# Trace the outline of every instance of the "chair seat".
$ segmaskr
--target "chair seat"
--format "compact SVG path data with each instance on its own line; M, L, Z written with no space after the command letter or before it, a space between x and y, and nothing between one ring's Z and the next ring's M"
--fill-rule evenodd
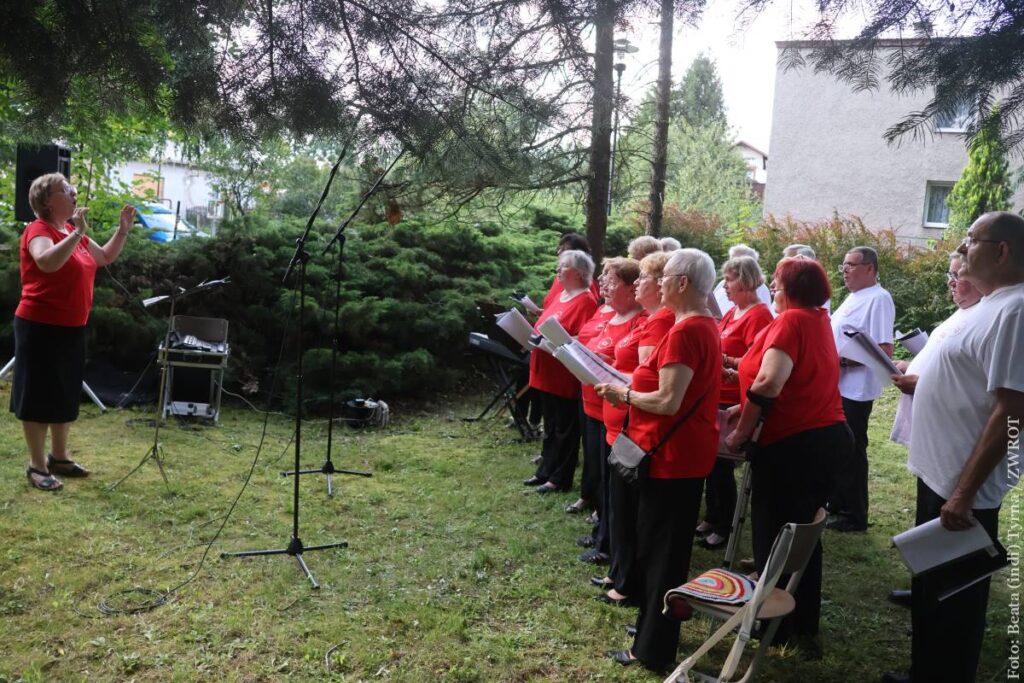
M791 594L780 588L775 587L769 594L761 606L757 614L758 619L772 619L785 616L792 612L795 608L795 599ZM706 613L727 618L741 609L744 605L726 605L704 601L693 598L685 598L696 610Z

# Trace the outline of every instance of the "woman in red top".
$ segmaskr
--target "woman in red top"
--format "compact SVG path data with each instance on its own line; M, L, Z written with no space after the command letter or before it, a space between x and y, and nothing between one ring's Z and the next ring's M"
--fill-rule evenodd
M102 248L87 237L86 209L77 207L77 192L60 173L52 173L38 177L29 188L29 203L38 219L26 226L20 241L21 297L14 318L15 354L14 376L10 409L22 423L31 461L27 469L28 481L37 488L50 491L61 489L62 484L53 474L75 477L87 476L88 471L71 460L68 450L69 427L78 415L84 369L86 326L92 302L94 277L97 266L110 264L119 256L134 220L134 207L126 206L122 209L118 230ZM47 456L45 449L47 430L51 434L52 452Z
M638 503L637 491L614 472L608 472L608 534L611 560L608 575L592 577L591 583L608 591L597 596L598 600L611 604L624 604L636 590L634 568L636 552L636 518ZM671 254L663 252L654 252L640 260L640 274L635 283L635 299L648 315L643 323L616 345L613 368L628 376L634 372L638 365L646 360L675 323L675 312L662 304L661 284L663 272ZM624 404L617 405L605 400L602 413L606 434L606 443L609 449L621 431L628 407Z
M581 489L581 496L592 504L598 514L598 523L594 525L592 536L593 548L580 555L581 560L598 564L610 560L606 506L608 485L607 457L609 449L607 444L603 418L603 401L590 384L582 387L583 409L583 443L584 461ZM587 339L581 334L578 339L609 364L613 363L615 350L618 343L629 336L646 319L646 313L636 301L633 286L639 275L639 263L633 259L618 257L604 260L601 280L606 302L612 307L614 315L603 325L600 333Z
M709 255L693 248L675 251L666 266L662 280L662 297L665 305L676 313L676 323L647 360L639 365L632 376L632 387L603 384L597 389L606 400L630 405L627 433L638 445L649 450L667 436L665 443L649 456L648 477L640 483L636 530L637 542L636 569L641 596L635 642L630 650L611 652L612 658L626 666L638 660L650 669L661 670L674 662L681 622L662 615L662 600L666 591L686 581L704 479L711 470L717 453L721 347L717 327L705 304L715 284L715 268Z
M739 358L745 354L759 331L772 322L773 316L767 305L760 301L757 290L764 282L764 277L756 259L749 256L740 256L729 260L721 267L726 298L733 303L718 324L723 355L722 383L719 408L726 408L739 403L738 376L735 369ZM736 484L734 475L735 461L727 458L718 458L708 478L705 493L705 516L697 530L702 546L712 550L724 547L728 541L737 500Z
M778 317L759 335L739 364L741 404L729 410L739 420L725 442L731 449L738 449L750 439L759 420L764 420L751 457L752 489L752 536L756 569L762 573L776 535L786 523L810 523L826 501L834 464L852 451L852 436L846 424L838 388L839 363L827 312L820 307L831 295L828 279L820 264L807 258L785 258L776 266L772 288ZM775 642L785 641L791 635L814 641L819 629L822 570L822 548L819 542L807 566L797 592L795 611L782 623Z
M544 426L541 460L534 476L524 481L524 485L535 486L540 494L558 490L567 491L572 487L580 443L579 401L580 395L580 382L552 355L540 348L535 348L531 354L530 369L530 386L538 392L541 401ZM577 250L566 250L559 257L557 275L563 291L546 305L537 322L535 331L549 318L555 318L570 335L576 335L599 306L590 291L594 265L588 254Z

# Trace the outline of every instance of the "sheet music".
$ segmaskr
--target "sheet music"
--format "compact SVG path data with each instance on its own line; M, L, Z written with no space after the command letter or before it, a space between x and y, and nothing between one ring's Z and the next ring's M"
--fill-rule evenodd
M884 386L890 381L891 375L903 374L894 364L882 348L865 332L861 329L853 326L844 326L842 330L843 336L846 340L838 350L839 356L861 363L875 373Z
M553 355L575 376L583 383L590 385L605 383L628 384L625 377L612 369L598 358L596 363L588 349L574 339L572 343L555 348Z
M610 379L602 379L600 383L615 383L630 386L629 378L616 370L595 352L591 350L577 340L573 339L570 343L570 346L575 349L577 353L589 359L589 363L599 370L594 373L601 377L607 377Z
M497 317L496 321L497 325L519 343L523 349L527 349L531 348L530 339L534 333L532 327L522 314L517 310L513 308Z
M509 297L524 307L529 313L536 314L540 314L542 310L528 295L524 295L521 299L514 296Z
M573 341L573 337L569 334L555 317L549 317L538 327L538 331L557 348Z
M896 341L900 342L912 355L918 355L923 349L929 338L928 334L919 328L916 328L909 333L901 334L898 330L896 333Z
M894 536L893 541L907 567L915 576L970 554L993 546L993 541L979 522L966 531L951 531L944 528L941 523L941 519L937 518Z

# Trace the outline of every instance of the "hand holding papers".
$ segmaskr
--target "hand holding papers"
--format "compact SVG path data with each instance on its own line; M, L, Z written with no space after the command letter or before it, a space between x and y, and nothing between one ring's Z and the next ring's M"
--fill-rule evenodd
M561 325L555 317L547 319L537 328L553 348L552 355L562 363L578 379L585 384L594 385L604 383L629 384L628 379L609 365L597 355L571 336Z
M943 528L941 519L937 518L893 537L893 542L907 567L914 576L929 574L943 587L938 600L944 600L991 575L1009 563L1006 550L998 541L993 540L979 522L966 531L951 531Z
M539 315L543 310L533 302L528 295L515 293L510 298L524 307L527 312L534 315Z
M902 374L882 348L862 329L847 325L843 327L843 335L846 339L837 350L840 357L855 361L867 367L875 374L884 385L888 383L892 375Z

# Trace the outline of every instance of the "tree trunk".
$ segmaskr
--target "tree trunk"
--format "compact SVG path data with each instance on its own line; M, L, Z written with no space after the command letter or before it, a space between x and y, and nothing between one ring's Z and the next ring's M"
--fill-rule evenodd
M655 131L653 149L652 177L649 199L650 211L648 216L646 234L657 237L661 235L666 182L668 131L672 81L671 76L674 11L673 0L661 0L661 25L659 49L659 72L657 86L655 108Z
M608 197L610 178L612 119L614 93L613 70L613 49L616 0L597 0L595 19L596 39L595 52L593 110L591 133L590 170L586 204L586 233L595 261L598 265L603 257L603 244L608 222Z

